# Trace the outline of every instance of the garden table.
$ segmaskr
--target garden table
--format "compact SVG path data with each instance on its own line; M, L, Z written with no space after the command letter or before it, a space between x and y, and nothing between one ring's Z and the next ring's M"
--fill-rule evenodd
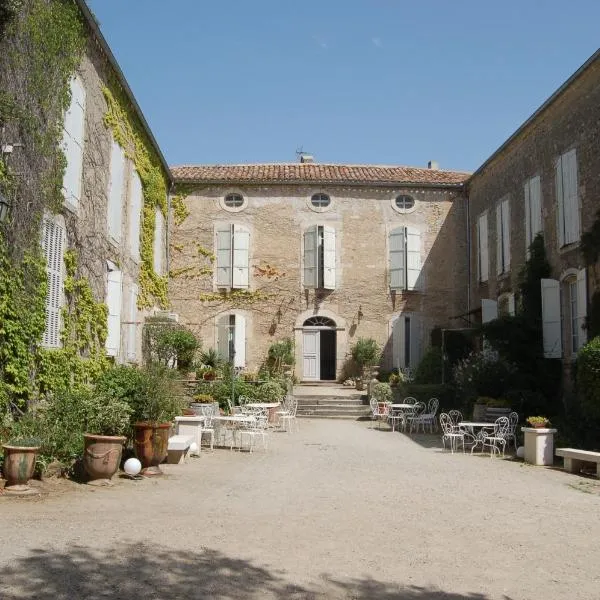
M268 414L268 422L272 424L276 422L277 418L276 409L281 406L281 402L252 402L245 405L247 407L251 407L259 409L266 409Z
M395 430L395 423L398 418L402 420L403 431L407 430L406 429L406 421L405 417L400 417L398 414L394 419L394 412L403 414L412 412L416 406L414 404L398 403L391 403L390 406L390 419L392 423L392 430Z
M212 417L216 427L220 429L222 423L224 429L228 429L231 433L231 442L230 449L233 449L237 438L236 433L241 425L245 423L252 423L255 419L255 417L248 415L231 415L227 416L218 416Z
M487 429L494 429L496 423L490 422L476 422L462 421L458 423L458 427L468 431L467 432L473 439L473 445L471 449L471 454L478 445L481 445L483 452L483 443L485 435L484 435ZM476 435L475 431L476 428L481 430Z

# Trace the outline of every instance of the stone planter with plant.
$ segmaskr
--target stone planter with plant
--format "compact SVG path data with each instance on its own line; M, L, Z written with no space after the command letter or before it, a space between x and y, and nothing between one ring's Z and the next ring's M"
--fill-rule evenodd
M20 495L24 495L32 493L31 489L28 485L28 481L32 478L35 468L36 459L40 449L41 443L39 439L35 438L20 438L11 440L2 446L4 455L3 466L3 473L6 480L5 492Z
M550 425L550 421L546 417L540 416L531 416L526 419L529 424L534 428L546 428Z
M352 348L351 355L358 368L359 373L356 379L356 389L360 391L364 390L364 382L365 370L376 365L380 356L380 349L376 341L371 338L359 338L356 343Z

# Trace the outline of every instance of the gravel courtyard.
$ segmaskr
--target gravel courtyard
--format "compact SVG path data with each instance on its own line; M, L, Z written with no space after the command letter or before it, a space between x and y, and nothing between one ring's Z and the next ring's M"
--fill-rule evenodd
M435 438L379 431L367 422L302 420L300 434L273 433L269 452L242 453L219 449L185 465L165 466L166 478L131 482L121 478L113 488L95 488L64 482L47 484L52 492L40 500L0 498L0 599L98 600L103 599L254 599L354 598L362 600L487 599L595 600L600 597L600 497L595 481L553 470L525 466L516 462L441 452Z

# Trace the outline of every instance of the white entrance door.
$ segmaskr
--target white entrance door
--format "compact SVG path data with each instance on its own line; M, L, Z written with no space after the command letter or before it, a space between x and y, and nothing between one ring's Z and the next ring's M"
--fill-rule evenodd
M319 331L315 330L303 331L303 380L320 380L320 348Z

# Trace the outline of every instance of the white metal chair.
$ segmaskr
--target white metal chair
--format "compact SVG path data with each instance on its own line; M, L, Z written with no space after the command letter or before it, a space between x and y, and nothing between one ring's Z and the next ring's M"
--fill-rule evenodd
M447 413L450 418L451 421L454 428L458 430L459 428L459 423L463 421L464 420L461 411L460 411L456 409L452 409Z
M423 430L425 430L425 426L430 426L430 432L433 433L434 428L436 425L436 416L439 406L439 400L436 398L431 398L428 402L427 407L427 411L420 415L420 420L423 426Z
M404 404L416 404L417 402L416 398L412 397L406 397L403 401Z
M388 420L390 412L390 402L379 402L373 398L370 401L373 419L378 421L378 429L380 429L381 423L383 421Z
M249 452L253 452L254 445L254 440L258 437L262 438L263 447L266 452L267 448L267 436L268 414L266 409L255 408L251 409L252 415L252 419L246 422L243 422L239 430L239 436L240 450L242 450L244 438L248 437L249 445Z
M296 414L297 414L297 405L298 407L297 399L291 396L288 405L287 414L283 414L279 415L279 420L281 428L287 432L291 432L293 423L295 426L296 432L299 432L299 427Z
M407 429L406 428L406 416L405 412L400 409L394 409L390 406L388 418L388 422L390 422L392 426L392 431L395 431L396 423L398 423L402 425L403 430Z
M205 419L204 423L200 429L200 446L202 442L202 439L205 434L209 436L210 440L210 450L213 451L214 447L214 443L215 431L212 423L215 411L214 405L210 405L203 408L202 412Z
M519 415L515 412L511 412L508 417L509 419L509 431L506 437L507 444L512 440L516 452L517 449L517 427L519 419Z
M418 433L419 426L423 426L423 433L424 431L424 425L426 421L422 418L425 412L426 408L425 403L421 402L417 402L413 412L407 416L407 420L410 425L410 433L412 433L415 426Z
M496 453L504 455L510 426L510 422L508 417L500 417L495 421L494 428L494 432L491 434L484 434L482 448L482 452L486 446L490 448L490 457L494 457Z
M465 433L455 429L451 419L447 413L441 413L439 417L442 431L442 442L445 450L446 441L450 441L450 449L453 454L455 449L456 448L459 440L462 444L463 454L465 450L464 441Z
M286 395L281 402L281 407L275 413L277 420L277 426L281 427L281 417L290 415L290 406L294 398L290 395Z

